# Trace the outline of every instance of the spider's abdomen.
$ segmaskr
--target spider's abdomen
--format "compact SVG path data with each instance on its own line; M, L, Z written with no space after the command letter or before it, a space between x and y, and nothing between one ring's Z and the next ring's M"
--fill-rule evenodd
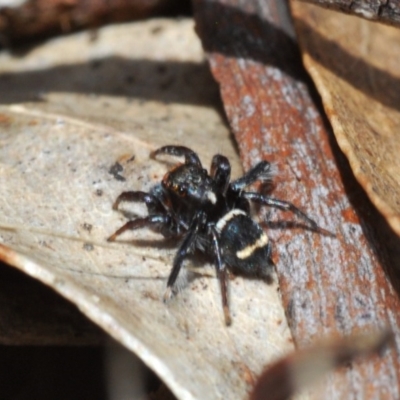
M250 275L266 275L272 266L272 262L270 258L271 249L268 237L259 225L259 224L252 220L248 214L239 209L233 209L223 216L216 224L216 229L219 235L222 257L223 261L231 267Z

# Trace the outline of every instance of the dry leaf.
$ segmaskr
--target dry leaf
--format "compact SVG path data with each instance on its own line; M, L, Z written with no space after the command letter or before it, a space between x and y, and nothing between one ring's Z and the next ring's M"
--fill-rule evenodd
M195 148L207 167L213 154L218 150L231 158L235 175L240 174L239 161L221 114L216 106L217 93L204 62L203 55L191 21L172 22L156 20L139 24L101 29L97 42L91 43L85 33L49 42L34 48L20 60L2 52L0 86L1 99L0 152L0 172L2 183L0 199L0 254L2 259L48 285L78 306L80 310L121 343L133 351L160 376L180 399L245 399L249 387L264 365L293 348L276 285L237 277L230 282L233 325L228 328L224 324L218 282L210 276L197 276L166 306L161 301L176 244L166 245L161 237L142 230L109 245L105 239L127 219L111 209L112 202L124 190L147 190L163 176L169 164L148 159L150 151L164 144L178 143ZM118 161L121 167L112 169Z
M347 156L356 177L374 204L385 217L393 229L400 235L400 109L400 75L398 66L400 50L400 30L326 10L315 6L293 2L293 9L303 55L304 62L316 85L320 94L340 147Z

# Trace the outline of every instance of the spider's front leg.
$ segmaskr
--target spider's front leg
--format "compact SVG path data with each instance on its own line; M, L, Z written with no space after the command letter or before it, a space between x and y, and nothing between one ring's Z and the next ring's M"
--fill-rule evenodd
M196 165L201 167L201 163L199 158L197 154L192 150L184 146L177 146L171 145L169 146L164 146L152 152L151 155L152 158L156 158L157 155L162 154L166 154L180 157L185 156L185 164L191 164Z
M134 230L146 227L151 228L161 233L165 237L170 237L179 233L179 227L174 222L174 220L165 208L161 201L155 196L149 193L138 191L131 191L127 192L124 192L119 195L113 205L113 210L118 210L121 202L140 202L145 203L149 214L147 217L139 218L129 221L120 228L106 240L110 242L115 241L116 238L127 230Z
M121 202L140 202L145 203L149 214L163 213L164 207L158 198L151 194L146 192L138 191L127 191L129 192L124 192L119 195L112 206L113 210L118 210Z
M245 199L250 200L256 203L272 207L277 208L284 211L289 211L293 213L304 221L308 223L311 228L315 231L323 234L328 236L335 237L333 233L319 226L314 220L309 217L302 211L290 202L285 201L255 192L244 192L240 195Z
M108 242L112 242L116 240L116 238L126 231L129 230L134 230L146 227L154 228L161 231L163 226L170 226L171 222L171 219L169 215L152 215L142 218L138 218L134 220L129 221L126 223L107 239Z

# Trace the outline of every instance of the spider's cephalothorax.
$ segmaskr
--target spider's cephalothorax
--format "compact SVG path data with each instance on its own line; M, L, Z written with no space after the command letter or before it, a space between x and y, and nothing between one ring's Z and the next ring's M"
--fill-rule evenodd
M107 240L111 241L127 230L134 230L147 226L167 237L177 237L182 238L179 249L175 256L172 269L168 279L165 300L171 297L173 289L184 259L196 249L210 255L214 258L218 278L220 282L225 320L228 326L231 322L227 297L227 280L226 271L227 267L247 275L269 277L272 271L271 248L268 237L259 225L251 219L249 201L291 211L308 223L313 230L328 233L292 204L257 192L246 192L244 188L255 182L271 178L270 165L267 161L260 162L242 177L230 182L230 164L227 158L218 154L213 157L209 174L202 166L197 154L188 148L181 146L164 146L153 152L152 157L162 154L184 157L186 161L166 173L161 183L156 185L149 193L139 191L122 193L112 206L116 210L122 201L143 202L147 205L148 216L128 221Z

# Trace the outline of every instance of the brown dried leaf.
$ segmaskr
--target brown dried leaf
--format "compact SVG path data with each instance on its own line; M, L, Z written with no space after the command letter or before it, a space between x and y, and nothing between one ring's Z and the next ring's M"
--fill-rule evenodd
M315 6L294 2L292 4L305 65L317 86L340 147L347 156L356 177L374 204L385 217L393 229L400 235L400 107L400 75L398 66L400 50L400 30L326 10Z
M237 277L230 283L233 324L229 329L224 325L219 288L215 278L201 275L190 283L166 306L161 301L176 244L165 246L163 239L146 231L137 232L109 245L105 239L127 220L110 208L114 200L123 190L146 190L163 176L168 164L149 159L149 152L163 144L180 143L198 150L206 166L217 150L231 158L235 175L240 174L240 164L221 114L216 107L218 96L203 59L203 55L191 21L170 22L158 20L138 24L102 29L96 43L88 41L88 34L81 34L49 42L33 49L26 57L18 59L2 53L0 88L1 112L0 139L0 173L3 181L0 199L0 255L3 260L47 284L79 307L81 311L124 345L139 355L167 384L180 399L242 399L255 377L267 363L293 348L276 286ZM117 161L124 169L118 173L110 173L110 169Z

